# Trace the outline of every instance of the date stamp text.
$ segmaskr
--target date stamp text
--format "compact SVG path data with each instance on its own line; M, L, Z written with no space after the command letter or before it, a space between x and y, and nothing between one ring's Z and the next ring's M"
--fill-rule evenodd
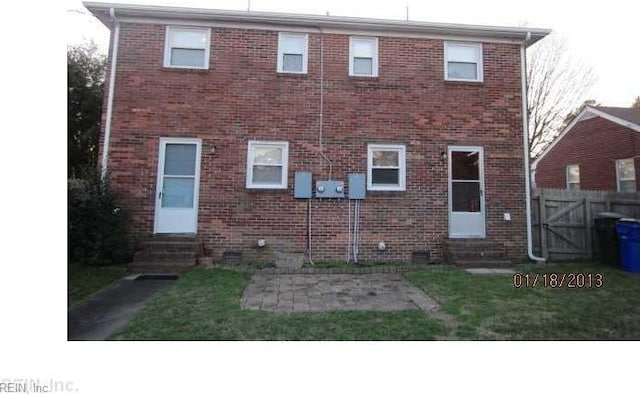
M601 288L604 284L604 275L601 273L560 273L546 272L538 273L535 272L531 273L515 273L512 280L514 288L533 288L537 287L550 288Z

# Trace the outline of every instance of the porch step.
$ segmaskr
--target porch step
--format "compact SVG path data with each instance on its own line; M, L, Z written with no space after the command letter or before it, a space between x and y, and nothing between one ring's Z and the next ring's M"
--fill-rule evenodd
M188 260L186 261L175 261L170 263L164 262L133 262L127 266L128 271L132 273L179 273L184 271L196 265L195 261Z
M195 266L199 255L199 245L196 239L191 236L159 236L144 241L139 244L132 263L128 265L128 271L136 273L176 273L184 271L189 268Z
M190 249L192 250L167 251L165 250L142 250L137 252L134 257L134 262L165 262L169 263L173 261L187 260L190 261L196 261L198 254L196 250Z
M501 259L505 257L505 251L501 250L492 249L484 250L472 250L460 248L453 248L448 251L448 258L452 260L477 259Z
M456 266L464 268L509 268L515 266L514 262L507 260L490 260L460 260L454 263Z
M446 239L444 245L444 250L445 260L451 264L467 267L501 267L508 266L512 264L506 257L506 247L501 243L484 239Z
M193 251L198 249L198 245L197 241L193 240L179 242L175 241L166 241L148 241L142 242L139 246L139 251L152 252L178 252L187 251L185 252Z

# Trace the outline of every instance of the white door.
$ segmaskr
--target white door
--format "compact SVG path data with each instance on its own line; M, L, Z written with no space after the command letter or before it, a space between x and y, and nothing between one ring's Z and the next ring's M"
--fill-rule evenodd
M449 182L449 238L485 238L485 215L484 192L483 149L479 147L451 146L448 150Z
M197 223L201 146L201 139L161 138L159 152L155 216L154 233L196 233Z

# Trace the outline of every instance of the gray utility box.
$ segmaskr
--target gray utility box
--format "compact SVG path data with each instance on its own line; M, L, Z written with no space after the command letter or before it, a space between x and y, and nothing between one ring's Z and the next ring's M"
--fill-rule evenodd
M294 179L294 197L300 199L308 199L312 198L312 176L311 172L301 171L296 171Z
M316 198L344 198L344 182L340 181L335 181L330 180L326 181L316 181Z
M349 196L349 199L356 199L358 200L365 199L366 193L366 181L365 174L348 174L348 184L349 188L348 192Z

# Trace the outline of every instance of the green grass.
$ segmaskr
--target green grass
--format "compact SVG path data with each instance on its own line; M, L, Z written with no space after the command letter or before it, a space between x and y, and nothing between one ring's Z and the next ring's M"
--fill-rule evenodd
M124 265L96 267L76 265L70 265L68 268L68 304L72 306L76 305L104 287L126 275L126 268Z
M570 263L537 267L533 265L519 266L518 272L600 272L604 274L604 285L600 288L571 289L567 288L514 288L511 275L472 275L460 269L445 267L431 267L405 274L407 279L438 300L442 307L441 311L428 319L422 311L415 310L388 312L367 311L314 313L278 313L259 311L241 310L239 304L242 293L250 278L249 274L216 268L212 269L197 268L185 273L166 293L152 301L121 335L117 335L115 339L240 340L415 340L448 339L517 340L560 339L640 339L640 277L627 274L609 267L590 263Z
M407 273L408 279L440 302L444 312L456 319L460 325L450 333L450 338L469 339L577 340L598 339L640 339L640 277L627 274L604 265L579 263L551 264L545 267L523 266L517 269L520 273L533 272L580 272L603 273L604 283L601 288L544 288L539 285L535 288L514 288L511 275L490 276L472 275L457 269L444 269Z
M221 269L209 269L197 268L184 273L174 286L161 296L152 301L132 323L123 334L117 335L115 339L237 340L389 340L393 339L428 340L446 334L446 328L440 322L426 319L424 313L418 310L391 312L366 311L314 313L278 313L240 309L240 300L242 293L250 278L249 274Z

